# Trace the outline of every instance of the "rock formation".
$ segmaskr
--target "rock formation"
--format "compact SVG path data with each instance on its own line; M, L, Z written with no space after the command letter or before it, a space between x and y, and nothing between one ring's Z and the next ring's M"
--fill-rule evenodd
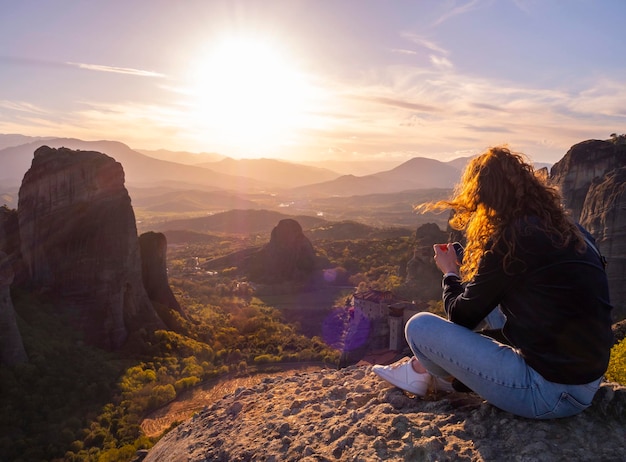
M13 365L27 361L28 359L17 324L16 317L10 294L10 286L13 281L14 273L11 263L6 253L0 251L0 364L5 365Z
M626 186L626 145L609 141L589 140L573 145L563 158L552 167L549 180L560 187L565 205L572 213L573 218L589 230L596 240L601 251L608 259L607 273L612 302L615 308L613 313L615 321L626 318L626 288L623 283L626 266L626 197L624 193Z
M626 269L626 166L614 170L601 177L594 179L591 183L581 212L580 223L587 228L595 238L602 252L610 263L606 268L609 283L611 300L614 306L614 318L617 320L626 318L626 286L623 282Z
M310 241L304 234L301 226L295 219L282 219L272 231L269 243L259 250L245 257L241 263L242 270L249 275L251 280L266 283L279 283L288 281L301 282L309 278L316 268L316 256L314 248Z
M19 192L18 213L22 256L25 262L31 287L58 300L70 316L75 326L83 332L86 341L99 347L114 349L120 347L131 332L143 328L150 330L165 327L153 308L143 286L139 248L134 214L124 182L124 174L121 164L105 154L88 151L73 151L65 148L55 149L43 146L35 151L31 167L25 175Z
M587 140L572 146L561 160L552 166L550 173L550 180L560 187L566 206L572 213L574 219L579 220L585 200L592 181L597 178L601 178L611 171L626 165L626 145L614 143L610 141L594 140Z
M161 233L151 232L146 232L139 236L139 245L141 257L143 284L151 301L156 304L155 308L168 327L173 330L176 326L170 315L172 310L178 313L184 318L188 318L187 317L174 295L169 285L167 273L167 241L165 235ZM158 306L162 306L167 309L159 310Z
M256 386L240 388L209 406L165 435L146 455L144 462L205 461L405 461L572 461L599 460L613 462L624 461L624 437L626 430L626 387L603 382L591 407L575 417L543 421L525 419L497 409L472 393L434 393L423 399L410 397L373 374L369 365L266 378Z
M305 236L299 223L292 219L285 219L280 221L271 233L270 241L264 250L266 259L267 271L272 274L275 274L278 279L300 279L309 276L314 269L315 263L315 251L310 241Z

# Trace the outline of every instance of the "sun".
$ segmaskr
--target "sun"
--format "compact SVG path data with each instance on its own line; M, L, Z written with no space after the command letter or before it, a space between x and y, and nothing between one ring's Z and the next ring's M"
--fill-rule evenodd
M304 74L297 69L289 59L287 54L277 45L257 38L245 37L232 37L215 42L198 57L191 71L191 86L189 92L191 99L193 123L205 133L203 137L212 143L230 146L239 150L254 150L251 154L271 150L285 141L289 136L290 131L300 124L307 111L306 106L312 95L312 90Z

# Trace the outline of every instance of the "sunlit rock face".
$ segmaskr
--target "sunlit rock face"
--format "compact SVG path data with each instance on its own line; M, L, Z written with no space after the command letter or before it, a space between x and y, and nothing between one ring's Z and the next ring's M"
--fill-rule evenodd
M87 342L104 348L115 349L123 344L130 332L143 328L151 329L164 326L151 305L142 283L141 262L134 214L129 196L124 184L124 174L121 164L105 154L88 151L75 151L65 148L53 149L43 145L35 151L31 167L25 175L19 192L18 213L22 254L32 287L61 301L75 326L82 331Z
M581 213L580 221L594 236L610 264L606 268L611 298L615 308L614 314L617 320L626 318L626 286L623 282L626 271L626 166L607 173L604 177L594 179L589 188Z
M626 186L626 145L597 140L589 140L573 146L562 159L552 167L550 178L552 182L560 187L566 207L571 210L573 218L581 223L595 238L601 251L606 257L609 263L607 267L611 300L614 307L614 318L618 320L626 318L626 288L623 283L626 272L626 197L624 193Z
M626 165L626 145L622 145L600 140L587 140L572 146L563 158L552 167L549 179L560 187L566 205L576 220L580 219L584 202L591 183L596 178L600 178L615 169Z

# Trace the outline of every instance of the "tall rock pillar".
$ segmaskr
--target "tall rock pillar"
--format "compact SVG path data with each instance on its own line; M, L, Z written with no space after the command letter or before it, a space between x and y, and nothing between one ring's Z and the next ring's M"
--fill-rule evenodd
M130 332L143 328L150 330L165 327L148 298L142 282L141 264L135 218L128 193L124 185L124 174L121 164L105 154L88 151L75 151L65 148L53 149L43 145L35 151L31 167L25 174L19 193L18 214L22 254L32 287L60 301L59 308L64 310L76 327L82 331L86 342L108 349L116 349L123 344Z

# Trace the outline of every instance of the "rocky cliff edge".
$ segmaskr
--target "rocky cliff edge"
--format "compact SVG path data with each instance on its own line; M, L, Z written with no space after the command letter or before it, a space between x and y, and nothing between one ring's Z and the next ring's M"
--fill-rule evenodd
M146 454L145 462L218 461L405 461L564 461L602 460L606 462L623 461L626 453L626 387L611 383L603 383L591 407L578 416L559 420L538 421L517 417L493 407L474 394L434 392L424 399L412 397L378 378L367 364L338 370L326 370L285 377L266 378L258 386L239 389L216 402L167 434Z

